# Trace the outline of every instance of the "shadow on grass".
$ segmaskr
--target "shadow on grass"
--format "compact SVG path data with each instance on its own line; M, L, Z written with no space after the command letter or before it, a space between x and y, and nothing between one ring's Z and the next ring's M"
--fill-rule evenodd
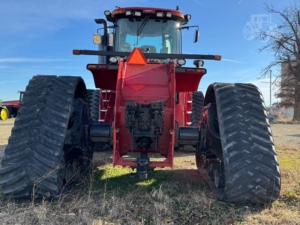
M207 188L205 183L198 171L193 169L189 170L162 170L158 169L149 175L148 179L144 180L137 178L133 178L129 175L133 172L130 168L114 167L110 167L106 168L100 168L94 172L94 189L100 191L112 192L117 193L120 197L134 191L148 193L163 186L169 189L169 194L172 195L180 193L184 194L188 187L189 191L194 190L201 190L206 191Z
M88 185L83 185L69 193L68 197L64 197L55 201L51 201L49 204L43 200L36 201L34 206L27 201L27 214L32 213L32 209L37 210L42 204L51 213L53 213L61 219L66 219L66 215L70 214L70 207L72 213L81 211L89 214L89 218L102 218L107 221L123 224L133 224L137 221L141 222L140 224L203 224L243 224L249 215L258 213L265 208L261 206L231 204L218 201L206 185L199 173L196 169L165 170L161 169L155 170L148 179L142 180L130 177L131 168L114 167L106 165L95 168L93 172L92 193L89 200L87 200L87 194L83 195L87 190ZM22 210L26 201L21 202L14 201ZM74 225L79 216L77 212L78 217L74 217ZM5 207L6 203L2 202L2 206ZM81 222L88 220L82 218ZM44 223L46 219L39 221Z
M100 168L94 172L94 178L93 189L96 196L108 199L112 199L116 198L123 202L129 202L134 205L142 212L144 216L150 216L156 217L159 215L154 215L158 210L161 204L169 208L162 214L176 224L195 224L202 222L205 224L238 224L243 222L247 216L258 213L265 209L263 205L243 204L233 204L218 201L216 197L208 187L196 169L164 170L156 169L147 180L142 180L130 177L131 169L118 167L107 167L105 168ZM148 207L153 209L151 213L144 210ZM225 223L220 223L220 221L225 221Z
M290 135L286 135L289 136L296 137L300 137L300 134L294 134Z
M113 152L111 150L109 151L95 151L94 154L94 160L99 161L99 160L104 162L107 163L112 163L112 156ZM194 158L195 154L195 152L187 152L175 151L174 153L174 157L177 158L185 158L190 157ZM150 158L157 159L161 158L162 160L162 161L166 158L162 157L159 153L150 153L149 156ZM129 151L128 156L128 157L136 159L136 158L140 156L140 153L130 153Z

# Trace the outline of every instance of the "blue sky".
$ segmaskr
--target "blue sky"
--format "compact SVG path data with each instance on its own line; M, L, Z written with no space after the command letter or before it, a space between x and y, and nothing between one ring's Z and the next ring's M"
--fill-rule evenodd
M253 83L259 87L263 93L267 105L269 105L269 78L259 79L261 68L267 66L273 59L273 53L264 52L259 54L258 49L267 44L257 39L247 40L242 31L252 15L265 14L269 16L264 9L264 2L279 9L288 4L290 1L268 0L175 0L171 1L161 0L116 0L112 1L92 0L54 0L50 1L38 0L16 0L12 1L0 0L0 99L5 100L18 99L17 90L24 90L31 77L36 74L51 75L67 75L82 76L88 88L94 88L92 76L85 68L87 63L97 63L97 56L72 56L72 49L97 49L92 40L92 36L99 27L94 21L95 18L104 18L104 10L112 10L117 6L125 7L132 6L143 6L169 8L175 9L178 4L182 13L193 15L188 25L200 25L200 37L198 43L193 44L193 30L183 32L183 53L200 54L222 54L223 61L206 61L204 67L209 71L202 79L199 89L204 92L209 84L215 82ZM280 23L280 17L271 14L271 23L276 25ZM278 101L272 95L272 102ZM187 65L193 65L189 61ZM275 75L279 72L273 71Z

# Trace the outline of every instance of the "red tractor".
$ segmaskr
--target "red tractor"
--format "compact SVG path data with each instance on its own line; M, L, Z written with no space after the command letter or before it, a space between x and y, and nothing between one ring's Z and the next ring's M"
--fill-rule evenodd
M95 23L103 25L103 36L98 33L94 35L94 42L99 45L99 50L73 50L73 54L94 55L99 57L98 64L88 64L87 68L93 75L96 88L100 89L100 106L98 122L91 118L90 111L91 105L84 82L81 77L59 76L34 76L29 82L3 158L0 173L0 183L5 196L14 198L25 197L59 196L64 189L75 183L79 176L88 171L93 155L93 149L96 144L112 149L114 166L130 167L136 169L135 178L147 179L155 167L173 167L174 151L194 151L198 171L221 201L236 202L268 203L277 199L280 191L281 179L276 153L262 95L258 88L251 84L214 83L209 86L204 97L202 93L197 91L201 78L207 71L203 67L203 60L221 60L219 55L203 55L181 54L181 32L194 26L187 26L192 15L182 13L177 9L129 7L104 12L106 19L96 19ZM151 160L148 153L160 155L161 161ZM194 59L193 67L184 66L187 59ZM132 153L137 154L138 158L131 160L125 156ZM198 29L196 29L194 41L198 41ZM108 26L107 21L113 24Z
M19 99L20 100L16 100L4 101L2 102L2 106L6 106L6 107L8 111L8 118L12 117L16 117L22 100L23 99L24 91L19 91L20 94Z

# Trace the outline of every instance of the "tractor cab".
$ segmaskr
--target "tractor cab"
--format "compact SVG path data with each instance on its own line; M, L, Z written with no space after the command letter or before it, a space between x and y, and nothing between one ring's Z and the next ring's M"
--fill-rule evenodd
M181 37L181 29L188 29L191 27L199 27L197 26L189 26L181 27L188 23L191 18L191 14L183 15L178 9L174 10L155 8L146 8L136 7L134 8L118 8L111 12L107 10L104 13L106 17L106 20L102 19L95 19L96 23L103 24L103 35L98 34L102 28L98 29L96 34L94 34L94 43L99 45L99 50L105 50L119 52L130 52L135 48L140 48L143 53L182 54ZM109 62L110 63L116 63L119 61L115 57L107 59L107 57L99 56L99 63ZM198 28L195 33L194 42L198 41ZM107 25L107 21L113 23L112 27ZM113 33L107 33L109 28L113 29ZM159 61L164 63L164 60Z

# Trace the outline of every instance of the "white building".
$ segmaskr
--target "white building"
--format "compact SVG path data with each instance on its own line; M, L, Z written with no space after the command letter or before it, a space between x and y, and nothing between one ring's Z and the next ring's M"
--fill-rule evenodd
M285 108L283 107L279 109L281 113L284 118L293 118L294 112L294 108L290 107L292 108ZM286 81L286 77L288 76L284 75L288 73L288 64L286 63L282 63L281 66L281 84L285 82ZM282 102L285 99L281 99Z

